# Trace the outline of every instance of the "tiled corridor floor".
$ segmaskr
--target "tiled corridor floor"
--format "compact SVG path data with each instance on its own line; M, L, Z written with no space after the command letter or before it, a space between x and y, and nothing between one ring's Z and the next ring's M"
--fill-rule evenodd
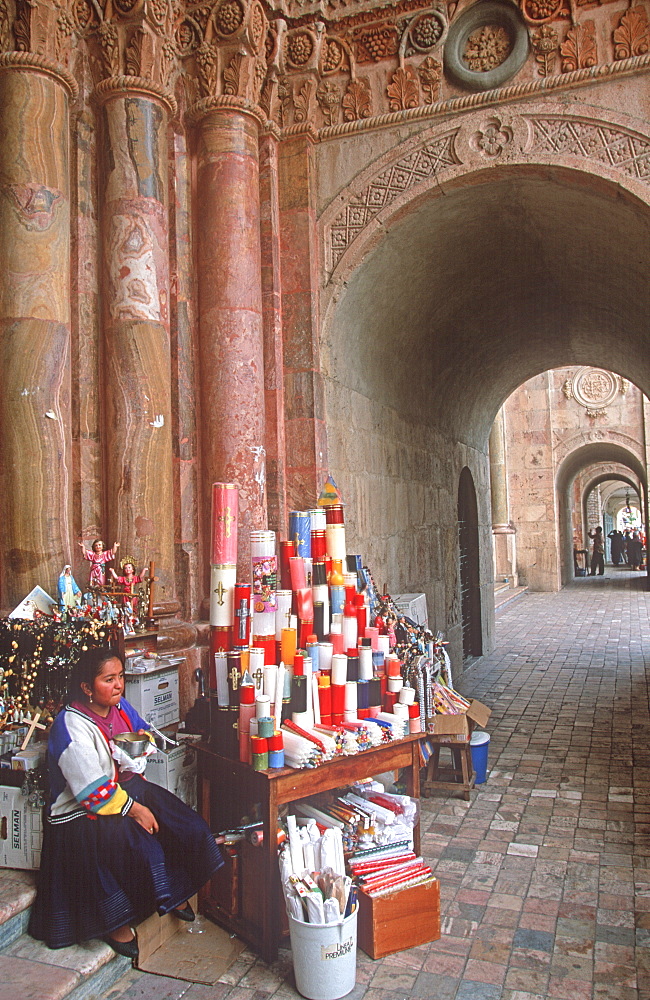
M488 781L474 792L470 802L448 796L422 800L423 854L436 870L441 883L443 933L440 941L374 962L358 951L357 984L349 1000L637 1000L650 1000L650 721L646 659L650 660L650 595L645 590L646 576L608 567L606 578L582 578L558 594L529 594L505 608L496 619L496 650L466 672L461 689L493 707ZM108 995L121 1000L287 1000L298 996L292 984L290 951L269 968L247 950L216 987L199 986L133 972Z

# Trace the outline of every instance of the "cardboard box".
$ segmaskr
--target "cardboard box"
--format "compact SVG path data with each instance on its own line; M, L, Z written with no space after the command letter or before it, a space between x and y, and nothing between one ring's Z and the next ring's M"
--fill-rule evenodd
M26 797L18 787L0 786L0 867L31 870L40 868L43 829L42 820L43 808L30 806Z
M428 618L426 596L424 593L409 593L393 596L393 601L398 610L417 624L427 628L428 625Z
M17 750L12 752L11 761L11 769L16 770L26 771L37 767L44 759L47 747L46 743L43 742L38 744L32 743L23 750Z
M146 672L137 674L126 674L125 683L125 697L145 720L160 728L180 721L178 666L163 665Z
M482 703L476 700L472 700L466 713L461 713L457 715L445 715L437 714L426 719L427 734L443 738L443 742L468 742L475 727L483 728L487 724L492 711Z
M196 749L183 743L181 746L160 750L150 756L147 760L145 776L149 780L165 788L174 794L192 809L196 809L197 803L197 764Z
M421 945L440 938L440 883L435 877L429 881L374 898L367 895L363 890L359 890L358 945L373 959Z

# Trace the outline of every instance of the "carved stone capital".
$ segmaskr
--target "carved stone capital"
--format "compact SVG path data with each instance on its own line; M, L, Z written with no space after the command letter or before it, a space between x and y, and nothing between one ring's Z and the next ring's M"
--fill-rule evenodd
M66 89L71 99L75 100L78 94L78 85L72 74L59 64L37 54L25 51L13 51L0 54L0 70L16 69L32 71L48 76Z
M231 95L220 95L201 99L193 104L188 110L185 118L189 126L197 125L207 114L216 111L235 111L241 114L249 116L255 120L258 125L265 129L269 126L268 120L262 109L256 104L244 98Z
M95 98L100 104L115 97L136 96L144 97L161 103L173 118L177 111L177 103L173 95L163 88L142 77L125 75L111 76L99 82L95 90Z

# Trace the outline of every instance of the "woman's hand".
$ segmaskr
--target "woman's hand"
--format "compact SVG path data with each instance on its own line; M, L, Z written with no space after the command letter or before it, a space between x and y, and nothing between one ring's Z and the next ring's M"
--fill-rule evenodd
M159 828L158 823L153 813L145 806L140 803L134 801L128 813L146 832L152 834L158 832Z

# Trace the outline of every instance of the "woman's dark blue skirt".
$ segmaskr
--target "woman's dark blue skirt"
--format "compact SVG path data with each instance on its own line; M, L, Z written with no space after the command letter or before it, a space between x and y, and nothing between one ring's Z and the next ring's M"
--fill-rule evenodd
M158 834L150 835L131 816L82 816L63 823L46 822L37 895L30 920L29 933L52 948L58 948L105 935L126 924L137 924L156 912L163 914L183 904L206 883L224 861L208 826L201 817L170 792L136 774L125 786L132 798L148 807L157 819L160 828Z

